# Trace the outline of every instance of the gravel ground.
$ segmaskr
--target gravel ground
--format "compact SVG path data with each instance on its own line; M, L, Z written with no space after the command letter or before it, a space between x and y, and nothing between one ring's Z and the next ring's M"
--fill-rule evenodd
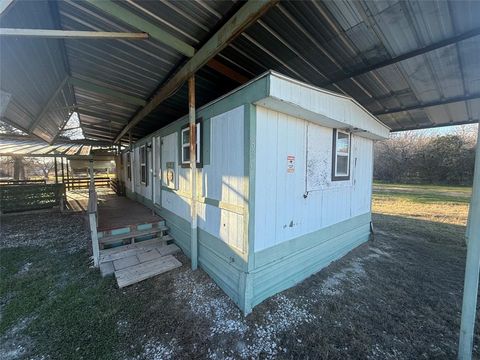
M0 293L0 359L183 359L293 359L304 358L327 359L452 359L456 356L465 250L462 241L441 241L433 232L430 237L411 233L409 228L422 226L422 221L379 215L375 217L377 233L375 240L361 246L320 272L294 287L267 300L255 308L252 314L245 318L223 291L202 270L190 271L187 257L178 255L183 267L121 290L116 288L113 278L102 279L96 270L89 266L88 237L82 216L55 212L2 217L0 244L4 262L0 266L3 284ZM465 227L457 226L450 230L460 237ZM45 284L33 290L45 278ZM479 356L476 344L474 356ZM480 340L477 332L475 344Z

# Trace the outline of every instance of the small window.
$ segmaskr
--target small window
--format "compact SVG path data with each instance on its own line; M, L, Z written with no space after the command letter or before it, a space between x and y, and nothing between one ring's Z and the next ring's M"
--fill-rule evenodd
M189 167L190 163L190 129L188 124L181 129L181 136L180 143L181 147L180 149L181 163L182 167ZM197 121L196 126L196 159L197 167L201 167L202 165L201 151L202 145L201 138L202 140L201 131L201 123Z
M141 183L147 186L147 178L148 180L147 173L147 150L145 145L140 147L140 169Z
M350 176L350 157L351 135L348 133L334 129L333 134L333 147L332 170L332 181L349 180Z
M126 154L127 170L127 176L128 180L131 180L131 152L127 152Z

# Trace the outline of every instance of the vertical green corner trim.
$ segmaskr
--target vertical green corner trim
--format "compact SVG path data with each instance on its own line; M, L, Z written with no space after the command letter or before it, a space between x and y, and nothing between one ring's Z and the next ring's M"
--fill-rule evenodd
M241 273L239 284L239 306L245 315L252 311L253 285L253 276L251 272L254 268L254 230L255 180L256 120L256 106L250 103L244 104L244 173L246 180L244 183L244 193L247 199L247 206L244 219L244 233L246 244L247 258L246 271Z
M248 257L248 269L249 271L255 268L254 260L255 260L254 246L255 214L255 188L256 146L256 106L252 104L245 104L245 174L248 178L248 209L247 213L248 237L247 241Z

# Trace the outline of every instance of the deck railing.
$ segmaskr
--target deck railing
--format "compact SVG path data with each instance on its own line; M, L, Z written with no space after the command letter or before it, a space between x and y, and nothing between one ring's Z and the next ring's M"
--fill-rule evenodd
M0 186L5 185L23 185L42 184L46 184L46 180L45 179L29 180L14 180L10 179L8 180L0 180Z
M51 208L57 206L63 211L65 196L65 189L63 184L24 184L20 185L4 185L0 186L0 210L2 213L43 209Z
M113 179L110 179L110 188L119 196L125 196L125 186L124 182L115 178L111 178Z
M97 229L98 223L98 202L97 193L95 189L95 182L90 182L89 187L89 195L88 206L87 210L90 230L92 243L93 256L94 266L98 268L99 262L99 246Z
M74 177L67 179L65 179L65 183L68 190L82 189L86 189L89 188L90 184L90 177L72 178ZM107 176L103 176L101 177L96 177L94 178L95 186L98 187L109 187L110 185L110 178Z

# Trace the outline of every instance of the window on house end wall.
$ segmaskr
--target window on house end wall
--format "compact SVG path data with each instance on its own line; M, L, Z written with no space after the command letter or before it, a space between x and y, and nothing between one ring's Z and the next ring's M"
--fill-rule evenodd
M181 149L180 147L181 165L183 167L190 167L190 131L188 123L186 126L182 127L180 137L180 143ZM201 122L197 119L196 128L196 145L195 143L196 149L196 159L197 167L202 167L202 156L201 158L202 152L202 131Z
M127 176L128 180L131 180L131 152L127 152L126 154L127 170Z
M147 186L148 181L147 172L147 150L145 145L144 145L140 147L140 171L141 183Z
M332 171L332 181L350 180L350 158L351 136L349 133L340 130L334 129L333 132L333 148Z

